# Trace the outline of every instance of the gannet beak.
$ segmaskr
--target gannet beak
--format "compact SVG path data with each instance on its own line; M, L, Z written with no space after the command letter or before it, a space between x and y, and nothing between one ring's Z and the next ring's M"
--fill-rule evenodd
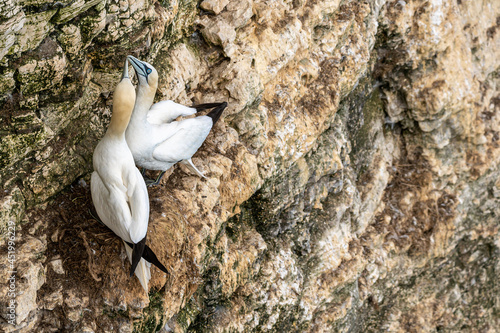
M122 80L128 78L129 78L128 65L128 61L126 58L124 67L123 72L121 80L122 78Z
M128 55L127 58L128 62L129 60L131 64L137 73L143 76L147 76L142 65L142 62L136 58L130 55Z

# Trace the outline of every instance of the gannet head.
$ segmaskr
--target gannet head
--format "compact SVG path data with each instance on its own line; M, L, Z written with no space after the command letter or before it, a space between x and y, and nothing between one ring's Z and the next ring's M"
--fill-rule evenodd
M136 93L131 81L128 75L128 63L126 60L125 63L121 81L119 83L115 89L113 97L113 114L117 112L122 113L130 113L131 115L135 103Z
M158 74L155 68L150 64L146 62L140 60L130 55L126 57L130 62L134 69L138 77L139 85L143 85L151 87L156 90L157 85L158 81Z
M130 119L134 106L136 98L136 91L128 75L128 63L126 59L121 81L120 81L116 87L113 96L112 116L110 126L108 132L120 135L124 133Z

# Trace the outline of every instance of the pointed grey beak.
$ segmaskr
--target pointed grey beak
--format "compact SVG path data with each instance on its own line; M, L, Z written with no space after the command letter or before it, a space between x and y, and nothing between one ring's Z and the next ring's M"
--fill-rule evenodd
M122 80L126 78L129 78L128 67L128 61L126 58L125 63L122 76Z
M137 73L138 74L145 76L147 76L142 65L142 62L136 58L130 55L128 55L127 58L128 62L129 60L131 64Z

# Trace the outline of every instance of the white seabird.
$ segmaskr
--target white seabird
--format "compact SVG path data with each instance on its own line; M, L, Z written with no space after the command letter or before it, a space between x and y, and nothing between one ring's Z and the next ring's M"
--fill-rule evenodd
M113 111L111 121L106 133L95 149L93 156L93 163L94 171L91 177L91 191L92 199L98 215L103 223L124 241L127 254L131 263L130 277L135 273L144 289L148 293L148 283L151 277L150 270L151 262L166 272L165 268L158 260L149 247L145 245L149 216L149 201L147 189L141 174L135 166L132 154L125 141L125 133L134 105L136 95L135 90L128 76L128 64L126 60L122 78L115 90L113 100Z
M165 172L177 162L182 162L193 172L204 178L203 173L196 168L192 162L191 158L204 142L211 129L227 106L227 102L204 104L188 107L169 101L162 101L153 105L158 83L158 74L155 68L148 63L129 55L127 58L134 68L138 79L137 97L133 112L126 133L126 139L135 161L138 166L151 170L161 170L162 172L154 182L148 182L157 185ZM214 108L211 112L204 116L175 121L176 117L192 115L199 111Z

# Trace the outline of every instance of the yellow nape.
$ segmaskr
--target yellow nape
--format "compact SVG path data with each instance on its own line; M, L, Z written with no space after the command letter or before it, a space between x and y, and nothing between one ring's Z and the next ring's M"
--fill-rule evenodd
M126 129L128 124L134 107L136 96L135 89L131 82L129 78L123 78L120 82L115 89L113 99L112 116L110 125L108 131L112 134L120 135L124 133Z

